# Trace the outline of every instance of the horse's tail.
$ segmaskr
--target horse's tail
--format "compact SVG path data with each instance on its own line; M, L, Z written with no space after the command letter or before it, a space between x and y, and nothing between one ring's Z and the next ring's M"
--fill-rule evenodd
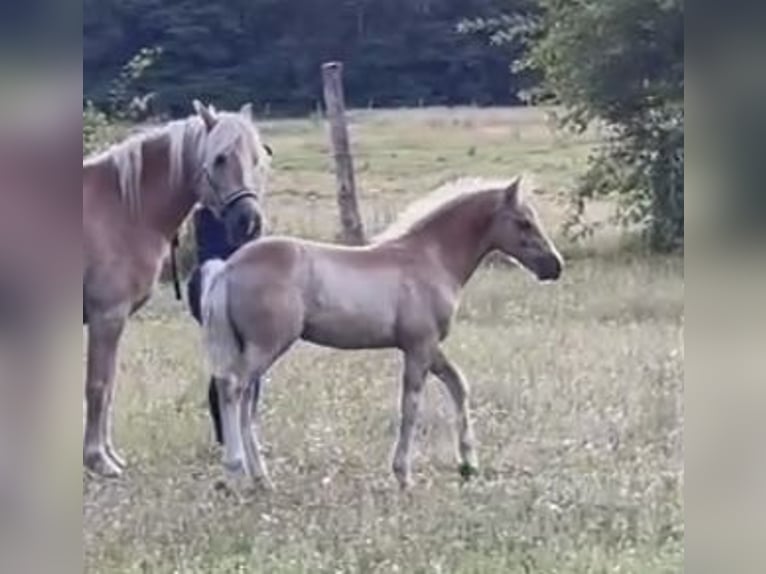
M226 268L226 262L220 259L214 259L206 262L201 269L201 309L203 328L203 340L213 377L225 377L230 375L239 362L243 349L243 342L231 321L229 313L228 290Z

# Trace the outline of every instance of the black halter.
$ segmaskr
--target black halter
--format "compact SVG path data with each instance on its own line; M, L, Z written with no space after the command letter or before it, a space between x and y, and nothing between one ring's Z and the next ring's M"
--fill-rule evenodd
M207 169L203 168L202 173L211 189L213 190L217 205L209 207L219 219L223 219L228 210L241 200L245 198L251 198L257 201L259 198L256 192L246 187L241 188L234 192L227 194L224 198L223 194L219 193L219 188Z

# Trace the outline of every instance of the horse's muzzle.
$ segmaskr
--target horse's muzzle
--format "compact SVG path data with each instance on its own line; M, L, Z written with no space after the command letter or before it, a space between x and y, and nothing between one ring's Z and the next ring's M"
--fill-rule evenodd
M227 236L228 242L233 246L240 246L247 242L260 237L262 230L263 220L260 208L256 199L252 197L243 197L227 208L223 217L223 221Z
M547 255L537 259L535 267L536 267L536 275L540 281L554 281L560 278L563 268L563 264L559 256L553 255Z

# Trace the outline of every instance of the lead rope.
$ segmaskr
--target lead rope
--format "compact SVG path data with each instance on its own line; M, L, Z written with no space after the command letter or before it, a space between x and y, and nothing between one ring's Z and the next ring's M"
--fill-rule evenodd
M171 265L171 271L175 293L176 301L182 301L182 296L177 263L176 252L180 244L179 236L177 232L173 237L171 243L170 261Z

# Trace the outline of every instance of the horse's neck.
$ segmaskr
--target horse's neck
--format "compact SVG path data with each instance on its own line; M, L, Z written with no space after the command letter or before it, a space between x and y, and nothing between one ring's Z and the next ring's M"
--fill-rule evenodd
M196 197L194 192L195 176L191 175L193 171L193 162L185 154L177 181L172 180L170 172L171 168L170 147L168 140L160 139L148 142L144 151L144 167L147 171L142 188L141 204L146 206L146 222L169 240L177 232L196 202Z
M459 205L447 210L413 235L412 239L427 244L436 253L440 263L452 277L458 286L462 287L467 283L491 248L487 235L491 224L494 211L492 198L477 197L470 205Z

